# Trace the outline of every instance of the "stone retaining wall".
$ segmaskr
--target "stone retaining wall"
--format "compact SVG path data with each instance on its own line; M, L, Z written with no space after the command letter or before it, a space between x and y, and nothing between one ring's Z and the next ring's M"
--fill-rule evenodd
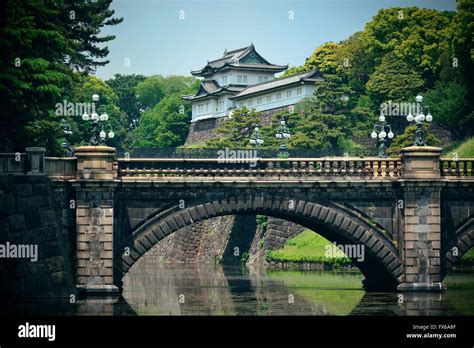
M0 294L4 296L51 296L68 297L75 292L72 273L72 260L69 255L71 250L67 236L67 231L63 230L61 218L55 214L61 209L55 207L50 181L46 176L6 175L0 175L0 244L29 245L37 246L38 260L34 262L25 258L0 258ZM64 227L70 222L66 212L64 218Z
M186 227L179 230L163 239L144 256L145 261L160 259L165 262L174 263L216 263L220 262L224 253L235 218L234 216L225 216L197 222L191 226Z

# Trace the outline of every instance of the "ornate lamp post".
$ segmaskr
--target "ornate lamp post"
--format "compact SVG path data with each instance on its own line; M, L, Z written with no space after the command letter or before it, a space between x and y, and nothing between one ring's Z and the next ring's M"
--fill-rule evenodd
M70 145L67 139L67 137L73 134L73 132L68 122L63 118L62 120L61 118L61 122L60 126L65 138L65 140L62 144L63 149L67 149L67 152L68 156L73 156L74 150Z
M415 122L416 126L415 136L415 140L414 145L417 146L426 146L425 138L425 134L423 128L423 122L427 122L428 125L433 119L428 106L425 106L428 112L426 116L423 111L423 105L422 107L423 98L421 95L417 95L415 99L417 104L415 112L415 116L412 115L411 110L410 111L406 118L408 122Z
M262 139L260 134L258 124L255 128L253 133L250 138L250 143L251 145L255 145L256 149L256 157L258 157L258 152L260 145L264 144L264 140Z
M100 115L93 111L89 116L86 112L82 116L82 120L87 121L92 120L93 124L92 137L91 135L90 143L95 146L103 144L106 138L114 138L114 133L110 125L106 125L109 127L109 131L107 134L104 130L104 124L99 123L102 122L104 123L108 121L109 117L107 113L104 113ZM92 97L93 103L98 102L100 98L98 94L93 94Z
M384 158L388 157L386 152L387 146L386 147L387 141L387 136L390 140L394 137L394 133L393 133L390 125L386 123L385 115L380 115L379 120L380 123L375 124L372 132L371 137L378 140L378 153L377 157Z
M286 143L286 139L290 138L292 136L289 132L289 130L283 117L281 117L280 121L280 125L277 133L276 134L276 138L280 140L279 151L279 156L282 157L288 157L288 153Z

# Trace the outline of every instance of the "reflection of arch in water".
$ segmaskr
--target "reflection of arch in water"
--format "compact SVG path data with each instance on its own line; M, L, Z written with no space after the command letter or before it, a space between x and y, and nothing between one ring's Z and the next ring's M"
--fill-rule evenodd
M401 294L391 293L377 293L367 292L351 313L351 315L359 315L374 316L378 315L389 316L430 316L453 315L458 315L457 311L447 298L447 293L413 292L405 292Z
M391 240L376 225L370 224L360 215L342 206L323 201L311 202L299 200L291 204L287 198L275 196L269 198L261 196L239 196L211 202L203 201L188 203L188 207L184 209L173 207L149 218L133 232L131 238L125 245L133 245L130 255L122 257L122 272L126 273L136 261L162 239L181 228L202 220L224 215L245 214L260 214L280 218L297 223L312 230L316 230L325 238L339 244L361 244L365 246L365 260L356 264L366 278L366 284L369 289L395 289L402 279L403 266L398 257L397 251Z
M334 272L312 271L313 272L298 271L272 272L270 271L268 275L272 281L278 281L293 294L306 302L312 309L312 315L349 315L361 300L365 292L360 285L361 273L349 272Z
M177 264L163 264L159 262L137 262L134 266L132 272L128 272L124 277L123 296L130 305L138 314L145 315L234 315L235 311L226 277L223 272L221 267L217 265Z

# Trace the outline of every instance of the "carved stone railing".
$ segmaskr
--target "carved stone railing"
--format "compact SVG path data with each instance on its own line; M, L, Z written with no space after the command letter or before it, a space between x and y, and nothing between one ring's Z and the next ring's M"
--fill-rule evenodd
M0 174L8 174L12 175L19 174L25 174L25 165L26 161L23 159L26 159L26 153L0 153Z
M440 158L440 166L441 176L447 177L451 176L458 177L474 177L474 158L450 159L452 158Z
M273 178L286 177L310 179L315 178L352 178L397 180L398 178L405 179L443 178L450 179L474 179L474 158L465 158L457 159L436 157L434 150L428 147L403 149L401 158L347 157L296 158L280 159L276 158L242 159L192 158L121 158L114 160L112 148L108 149L110 178L135 178L156 179L174 177L222 178L227 177ZM40 148L28 148L26 153L0 153L0 174L27 175L44 174L55 180L73 180L78 178L78 171L82 170L77 157L44 157ZM102 157L91 162L96 167ZM94 167L92 170L97 178L98 169ZM416 156L412 155L412 151L416 151Z
M385 159L375 158L341 158L319 158L303 159L299 158L277 159L260 159L253 161L251 159L241 160L193 159L158 159L154 158L144 159L118 159L118 178L143 178L180 177L303 177L310 178L349 177L385 179L395 179L401 176L401 162L399 158L389 158Z
M77 159L74 157L45 157L45 174L49 177L53 179L65 179L63 180L73 179L76 177L76 173Z

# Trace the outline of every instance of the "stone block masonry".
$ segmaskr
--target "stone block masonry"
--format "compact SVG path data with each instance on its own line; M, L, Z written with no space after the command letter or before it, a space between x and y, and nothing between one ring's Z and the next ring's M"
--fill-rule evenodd
M97 187L77 188L77 198L76 220L77 226L77 281L79 289L86 288L93 288L102 286L113 285L113 202L114 188L109 186L105 187L98 185Z
M39 296L58 297L68 297L76 293L73 276L73 265L67 235L62 232L61 216L56 215L56 206L51 182L46 176L40 175L35 176L19 175L0 175L0 244L4 245L8 242L17 245L32 245L38 248L38 260L34 262L26 258L0 258L0 296L12 296L35 297Z
M114 194L118 184L114 180L114 165L115 149L104 146L84 146L76 149L77 163L76 181L72 185L76 193L76 259L77 265L76 286L80 294L117 294L119 290L114 284L114 248L113 244L114 218ZM120 254L127 252L123 249Z
M404 259L404 271L403 282L398 286L398 290L425 290L430 291L443 289L441 282L441 218L440 214L441 204L441 189L444 185L441 181L429 181L429 179L440 179L439 158L442 149L425 146L426 147L410 147L402 150L402 156L405 160L405 167L402 184L404 195L404 204L405 208L402 259Z

